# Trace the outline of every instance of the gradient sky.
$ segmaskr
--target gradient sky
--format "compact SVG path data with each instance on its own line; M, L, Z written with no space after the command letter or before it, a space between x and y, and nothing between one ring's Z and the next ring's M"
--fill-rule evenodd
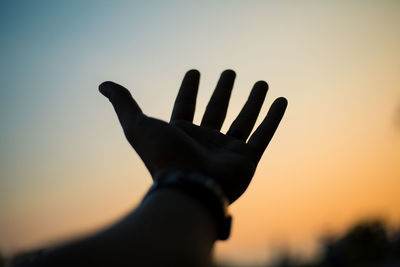
M289 100L289 107L282 123L259 165L253 181L245 195L230 207L234 217L232 237L228 242L217 244L216 257L221 260L262 262L272 254L277 246L286 246L298 251L310 251L315 245L314 240L326 230L340 232L360 218L380 215L393 224L400 225L400 114L400 1L201 1L21 1L1 1L0 6L0 123L0 250L6 253L27 249L98 228L114 221L136 205L152 181L140 159L125 140L111 105L96 89L103 80L112 80L128 87L146 114L168 121L183 74L192 67L198 69L202 75L195 119L198 123L221 72L229 67L237 72L237 78L223 131L227 129L241 108L254 82L263 79L269 83L270 89L259 122L275 97L284 96Z

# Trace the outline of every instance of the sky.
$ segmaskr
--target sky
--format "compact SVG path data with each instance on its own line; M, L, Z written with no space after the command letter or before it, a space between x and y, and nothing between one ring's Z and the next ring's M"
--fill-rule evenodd
M227 130L244 103L253 84L259 80L267 80L270 88L258 122L265 116L269 106L276 97L285 96L289 102L287 113L261 161L252 182L243 197L229 207L234 219L230 241L217 243L215 256L219 261L244 262L262 262L271 257L279 246L306 253L315 250L317 237L326 232L340 232L359 219L371 217L383 217L392 225L400 225L400 15L400 1L365 1L48 1L0 1L0 199L0 251L7 254L29 249L98 229L113 222L134 208L151 184L151 178L140 159L125 139L111 105L96 89L104 80L112 80L127 87L146 114L165 120L169 119L176 94L185 71L194 68L202 73L194 123L198 123L221 72L228 68L236 71L237 76L223 132Z

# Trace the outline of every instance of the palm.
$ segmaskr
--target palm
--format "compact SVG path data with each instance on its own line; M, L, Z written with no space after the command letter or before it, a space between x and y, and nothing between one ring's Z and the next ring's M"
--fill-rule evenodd
M199 72L190 70L185 77L176 100L170 123L165 122L145 116L125 88L109 82L103 83L100 88L101 92L107 96L113 104L128 140L143 160L153 177L155 177L160 173L176 169L201 172L213 178L221 185L231 202L237 199L246 189L251 180L260 157L271 139L283 115L286 105L286 100L282 98L276 100L262 123L246 143L248 137L256 120L268 88L265 82L256 83L245 105L237 118L232 124L228 132L224 135L219 131L224 120L235 75L233 71L226 71L222 74L215 91L208 105L200 126L192 124L199 79Z

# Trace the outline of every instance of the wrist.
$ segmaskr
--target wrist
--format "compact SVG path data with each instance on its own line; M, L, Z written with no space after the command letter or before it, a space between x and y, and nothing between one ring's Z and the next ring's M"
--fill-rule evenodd
M176 188L161 188L151 194L146 196L135 212L142 220L144 224L135 229L141 229L136 236L138 240L142 240L141 247L137 250L148 256L150 254L146 251L151 251L152 259L155 263L149 266L164 266L166 262L173 262L172 266L209 266L210 264L212 249L217 238L217 228L215 220L209 212L200 202L177 189Z
M212 178L198 172L190 171L173 171L169 172L164 172L156 176L155 177L155 181L144 198L145 201L150 196L156 192L167 188L175 190L182 193L198 202L208 211L215 223L218 239L225 240L229 237L231 225L231 216L229 215L227 210L229 202L220 186Z

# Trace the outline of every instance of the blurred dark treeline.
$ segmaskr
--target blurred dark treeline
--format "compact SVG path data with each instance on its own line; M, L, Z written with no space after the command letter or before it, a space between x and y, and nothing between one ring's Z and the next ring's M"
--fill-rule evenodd
M400 267L400 229L395 230L390 230L386 224L381 220L376 219L372 220L361 221L349 229L346 233L341 236L326 236L321 239L321 252L313 259L306 261L299 260L287 253L273 263L266 265L272 267L345 267L349 266L376 267Z
M385 224L383 220L374 219L359 222L349 229L345 234L338 236L326 236L321 239L320 253L311 259L303 260L297 256L291 255L288 251L284 251L277 256L277 259L265 265L267 267L400 267L400 227L396 230L392 230ZM226 264L217 264L218 267L230 267Z

